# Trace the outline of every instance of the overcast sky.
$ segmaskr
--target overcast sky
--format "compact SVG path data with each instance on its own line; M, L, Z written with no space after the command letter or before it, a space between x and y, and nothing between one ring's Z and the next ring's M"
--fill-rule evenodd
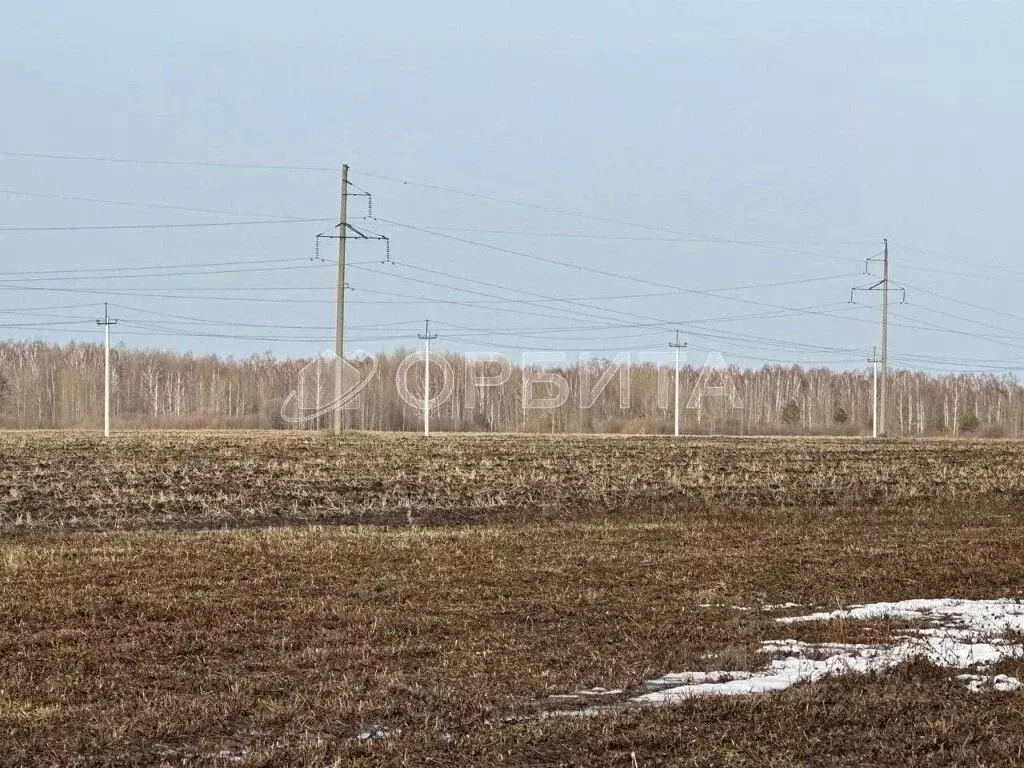
M321 242L322 263L313 261L315 235L337 222L339 164L350 163L354 185L373 194L373 222L362 197L349 198L353 225L391 237L391 265L380 241L349 243L348 352L411 345L427 316L448 349L535 354L663 350L678 326L696 362L713 348L740 366L778 361L860 366L878 342L878 294L860 294L851 306L850 288L875 283L863 265L889 237L895 285L907 288L907 305L895 293L890 353L897 364L931 369L1024 370L1024 313L1018 298L1024 275L1019 256L1024 6L1009 2L561 2L381 2L267 5L185 1L156 12L128 2L17 4L7 9L0 35L4 103L0 155L0 333L10 338L98 339L94 318L110 301L119 342L203 353L306 355L333 347L335 240ZM17 154L303 167L310 170L235 168L24 157Z

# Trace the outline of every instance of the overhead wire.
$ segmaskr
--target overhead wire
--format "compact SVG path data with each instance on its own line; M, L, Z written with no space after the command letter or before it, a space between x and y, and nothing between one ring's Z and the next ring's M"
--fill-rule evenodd
M787 240L747 240L680 231L671 228L635 222L615 217L600 216L553 206L496 196L439 184L433 184L376 172L351 169L354 175L376 179L404 186L572 217L685 237L697 242L711 242L760 248L785 252L783 246L794 245L833 246L837 245L862 246L874 242L865 240L825 241ZM340 166L208 161L186 161L151 158L128 158L98 155L83 155L31 152L0 151L0 156L13 158L112 163L117 164L220 169L239 169L338 173ZM931 267L904 265L900 268L977 277L976 273L956 273ZM1008 269L1002 266L975 262L980 266L1024 277L1024 272ZM901 243L893 243L904 249L934 255L935 251L916 247ZM795 254L837 257L833 255L792 250ZM105 202L119 204L138 204L82 198L77 198L89 202ZM212 209L189 209L195 211L243 214ZM350 184L361 191L365 191L350 180ZM39 193L23 193L38 196L46 196ZM536 236L548 236L545 232Z
M288 217L258 213L235 211L222 209L133 201L117 200L87 197L53 193L44 193L7 189L0 189L0 194L33 198L59 200L71 202L84 202L88 203L163 210L171 210L184 212L225 215L243 216L275 220L282 220L290 218L300 219L304 217Z
M225 269L194 271L171 271L143 274L74 276L69 278L76 281L93 280L108 280L112 277L117 277L121 279L142 279L158 277L169 277L202 275L206 276L232 274L242 274L289 271L299 269L322 268L329 265L318 262L311 262L307 259L297 259L291 266L263 267L249 267L238 269ZM8 283L14 281L21 283L30 282L67 282L68 276L34 277L19 276L10 280L0 277L0 283Z
M28 233L74 231L156 230L162 229L207 228L310 223L322 223L331 220L320 218L298 218L294 219L275 219L240 221L198 222L187 222L148 224L96 225L25 226L0 226L0 232L24 232Z
M681 286L617 272L600 268L582 265L485 243L423 228L415 227L390 220L379 219L381 222L494 251L561 267L662 288L669 288L682 294L697 295L716 295L704 290ZM792 309L791 307L732 296L718 296L724 300L775 309Z
M779 316L792 315L828 317L863 322L871 322L858 318L844 317L832 312L823 312L807 307L791 307L719 294L733 291L751 290L770 286L766 284L757 284L726 289L698 289L655 282L641 277L540 256L445 234L446 231L484 232L491 234L519 234L536 237L577 237L589 239L630 239L626 236L581 233L519 232L512 230L490 230L463 228L419 227L394 221L380 220L384 223L440 237L445 237L479 247L571 268L605 276L613 279L626 280L671 289L663 295L702 295L739 302L772 310L763 314L768 317L775 313ZM748 246L781 252L788 252L806 255L833 257L848 261L861 261L847 258L783 247L789 245L828 245L824 243L811 243L807 241L766 241L742 240L718 237L631 222L616 218L595 216L524 201L511 200L434 185L425 184L371 173L362 173L368 177L384 179L406 185L457 194L495 202L540 210L579 218L591 221L599 221L620 226L628 226L675 236L674 238L650 238L659 241L676 240L690 242L701 242ZM532 292L519 291L520 295L532 295L530 301L486 294L477 292L488 297L487 304L514 302L518 306L525 304L559 304L571 307L547 307L563 314L549 316L561 319L588 317L581 309L599 313L589 315L591 319L611 320L610 314L622 317L647 318L653 322L657 321L661 327L677 323L653 318L646 315L587 304L592 301L611 301L615 297L578 297L572 298L548 297ZM897 311L896 315L912 322L891 324L895 327L954 334L1014 347L1018 346L1009 340L1014 337L1013 332L998 326L922 305L913 305L925 311L999 332L1001 334L983 334L952 328L905 315ZM24 153L0 152L0 156L27 157L66 160L82 160L131 163L151 163L160 165L231 168L252 168L282 170L338 171L333 167L268 165L221 163L201 163L170 161L153 161L112 158ZM181 210L193 212L235 215L254 215L233 211L121 201L26 192L24 193L12 190L0 190L12 194L23 194L29 196L98 203ZM209 222L205 223L182 223L142 225L111 225L106 227L90 226L82 227L10 228L6 231L41 231L65 229L134 228L147 228L189 226L228 226L241 225L247 222ZM1024 320L1020 316L914 287L914 290L976 309L1017 320ZM971 272L957 272L929 267L901 264L900 269L914 270L988 279L990 277ZM731 334L731 340L737 341L745 338L750 341L760 340L765 343L787 344L792 349L798 343L744 334ZM43 288L37 289L33 286L19 286L5 285L10 282L5 280L0 289L26 290L47 290L92 293L97 292L79 289ZM483 302L454 302L432 297L423 297L409 300L470 306L477 305ZM169 266L159 273L137 276L172 277L188 273L174 272ZM476 280L478 284L498 288L504 293L513 292L508 287ZM436 287L468 293L467 289L455 286L434 283ZM1015 276L1024 276L1024 273L989 265L990 269L996 269ZM694 326L692 335L699 336L701 321L685 321ZM655 297L656 293L642 294L625 294L623 298ZM472 283L472 279L436 271L436 273ZM236 297L222 297L206 296L202 300L234 300ZM37 282L51 280L51 278L25 278L19 282ZM288 223L293 221L315 221L310 219L288 219L278 218L279 223ZM265 290L303 290L300 288L276 287ZM403 295L377 291L377 295L399 297ZM118 277L131 277L135 275L117 275L117 269L101 270L107 273L114 272ZM779 281L777 285L791 285L801 281ZM164 295L170 298L177 298L173 293L156 294L148 293L144 295ZM109 279L112 275L82 279ZM256 297L248 296L240 300L257 301ZM412 269L426 270L428 268L411 265ZM224 270L221 274L230 274L233 270ZM132 295L132 291L124 291L122 295ZM287 301L284 299L268 299L267 301ZM507 311L501 307L493 307L497 311ZM302 299L306 301L321 303L314 299ZM864 244L850 242L846 245L859 245ZM371 293L371 289L363 288L364 292ZM354 303L368 303L357 299ZM316 221L330 221L330 219L317 219ZM901 246L911 251L911 246ZM237 290L252 290L241 287ZM169 288L169 291L184 290ZM623 323L617 327L628 327ZM267 221L250 223L271 223ZM207 272L197 274L217 274ZM818 349L828 349L819 345ZM111 292L105 289L104 294ZM821 279L836 279L829 277Z

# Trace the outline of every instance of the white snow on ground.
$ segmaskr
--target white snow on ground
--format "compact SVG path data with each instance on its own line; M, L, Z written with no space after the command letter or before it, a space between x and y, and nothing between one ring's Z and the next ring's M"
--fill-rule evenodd
M361 741L372 741L387 738L391 733L388 728L380 725L374 725L363 729L359 733L357 738Z
M985 690L992 690L1000 692L1010 692L1020 690L1023 684L1016 678L1006 675L991 676L974 674L961 674L956 676L971 692L979 692Z
M864 620L868 619L891 618L945 622L958 628L991 634L1005 633L1010 630L1024 631L1024 603L1018 599L975 600L945 598L941 599L918 599L887 603L878 603L852 606L846 609L777 619L780 623L790 623L839 619Z
M647 685L661 689L632 699L635 704L663 704L701 696L750 694L782 690L800 682L814 682L833 675L879 673L913 659L926 659L939 666L960 669L989 666L1001 660L1022 657L1021 636L1012 636L1024 632L1024 604L1015 600L980 600L936 599L857 605L846 609L775 619L782 624L838 620L899 619L929 623L926 628L909 630L890 646L827 643L813 644L791 640L763 642L760 651L774 657L766 668L751 674L721 673L687 673L667 676ZM1003 691L1016 690L1022 684L1014 678L1001 675L993 679L977 676L966 683L971 690L993 689ZM680 685L664 688L677 679Z
M647 687L671 687L687 685L727 682L734 680L747 679L755 673L742 671L716 671L714 672L687 672L670 674L648 682Z
M588 690L582 690L572 694L557 694L549 696L548 699L552 701L559 700L571 701L586 697L602 697L615 696L625 693L620 689L606 689L599 687Z
M973 672L958 675L958 679L971 691L1015 691L1022 688L1021 681L1009 676L980 674L986 668L1001 660L1024 657L1024 603L1014 599L988 600L937 599L856 605L846 609L775 619L781 624L839 620L902 619L925 624L923 628L907 630L890 645L807 643L794 640L770 641L762 644L761 651L773 658L766 667L755 672L686 672L668 675L647 683L648 692L617 705L616 709L632 706L660 706L698 697L718 695L743 695L784 690L798 683L812 683L834 675L880 673L907 661L924 658L939 666ZM596 714L609 708L589 708L584 714Z

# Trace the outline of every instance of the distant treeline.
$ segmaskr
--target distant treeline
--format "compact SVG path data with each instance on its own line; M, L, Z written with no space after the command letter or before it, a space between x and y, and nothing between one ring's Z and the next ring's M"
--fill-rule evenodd
M448 371L432 366L433 395L444 390L442 374L451 378L451 394L430 413L433 430L655 433L672 432L672 374L667 366L638 362L603 379L609 360L545 367L537 380L531 378L533 369L475 361L458 354L442 352ZM297 411L294 393L309 385L309 362L256 355L241 359L119 348L112 350L114 426L184 428L313 428L324 425L312 412ZM680 376L682 430L688 433L768 434L799 433L862 434L871 432L872 372L777 366L754 369L704 369L686 365ZM0 341L0 428L97 427L102 421L103 351L100 345ZM967 374L939 375L896 370L890 376L888 432L893 435L976 434L994 436L1020 436L1024 431L1024 388L1014 378ZM347 428L374 430L417 430L423 426L419 409L402 400L395 378L410 350L399 350L359 364L370 381L344 413ZM555 407L524 408L524 400L558 394L560 385L565 402ZM422 362L405 369L412 396L422 391ZM556 374L564 384L551 385L551 374Z

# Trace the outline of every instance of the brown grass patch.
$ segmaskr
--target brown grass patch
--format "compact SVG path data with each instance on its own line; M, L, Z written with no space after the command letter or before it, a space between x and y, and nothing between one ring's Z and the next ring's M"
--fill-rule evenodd
M727 504L741 520L745 510L786 509L795 517L827 506L844 515L889 504L906 512L924 505L987 499L998 505L1024 491L1024 452L1018 442L866 441L843 439L694 439L441 435L427 440L417 435L349 433L341 437L306 432L122 433L107 442L87 433L0 433L0 530L88 530L244 527L302 523L420 525L475 523L509 523L649 517L659 519Z

